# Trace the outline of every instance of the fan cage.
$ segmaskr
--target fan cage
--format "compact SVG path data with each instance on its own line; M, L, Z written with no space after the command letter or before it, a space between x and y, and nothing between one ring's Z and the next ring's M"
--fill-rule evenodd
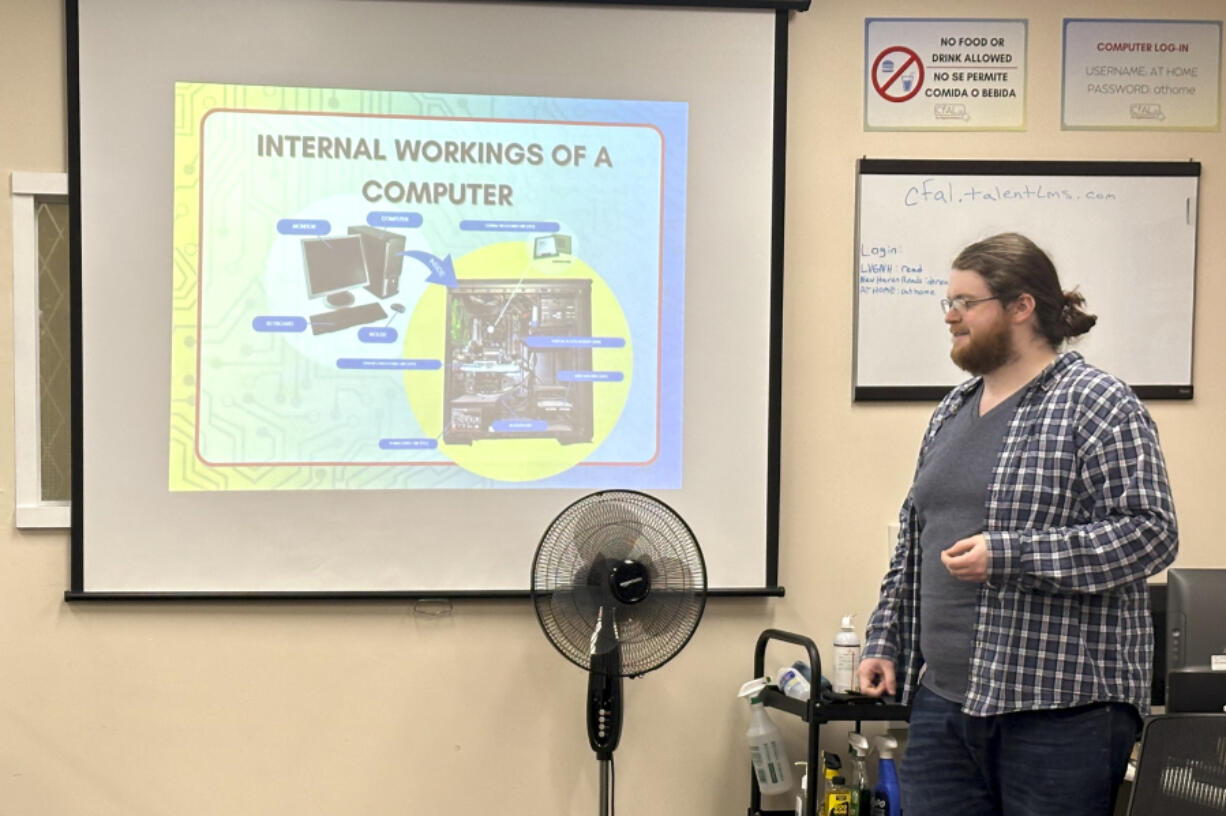
M538 619L547 637L569 661L589 670L602 608L613 613L620 655L620 675L634 677L659 668L678 653L693 635L706 605L706 567L696 539L688 525L665 502L636 491L604 491L584 497L563 510L544 533L533 563L531 592ZM622 558L637 561L646 568L651 584L648 596L637 604L622 603L613 596L603 574L594 577L595 583L589 583L589 572Z

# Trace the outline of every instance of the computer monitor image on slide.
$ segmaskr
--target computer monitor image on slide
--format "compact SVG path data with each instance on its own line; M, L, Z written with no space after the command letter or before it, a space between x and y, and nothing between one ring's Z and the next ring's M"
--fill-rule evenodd
M561 255L568 255L572 253L571 238L568 234L555 234L537 237L534 242L534 259L551 258Z
M302 246L308 296L313 299L323 297L330 307L343 307L353 303L354 297L350 290L367 285L369 280L362 250L362 238L356 234L336 237L302 238Z

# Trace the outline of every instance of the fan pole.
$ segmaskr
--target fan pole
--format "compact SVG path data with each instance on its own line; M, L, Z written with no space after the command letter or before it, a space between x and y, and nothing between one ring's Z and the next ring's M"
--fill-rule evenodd
M612 787L611 783L612 759L598 759L600 775L599 786L600 805L599 810L600 816L608 816L611 812Z

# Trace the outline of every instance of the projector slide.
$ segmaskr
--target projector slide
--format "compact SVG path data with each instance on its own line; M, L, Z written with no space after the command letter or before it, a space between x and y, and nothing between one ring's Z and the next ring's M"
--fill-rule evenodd
M521 97L177 83L176 94L169 489L176 491L517 488L679 488L681 479L687 105L679 102Z

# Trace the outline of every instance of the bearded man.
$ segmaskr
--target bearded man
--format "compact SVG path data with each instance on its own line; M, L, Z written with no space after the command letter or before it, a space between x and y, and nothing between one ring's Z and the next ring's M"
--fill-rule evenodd
M1097 317L1083 312L1084 297L1063 290L1050 258L1028 238L1009 232L970 245L955 258L942 308L952 341L951 358L974 377L951 391L935 410L923 439L912 486L901 509L899 540L869 624L859 675L863 693L895 695L911 705L909 735L900 771L906 816L1063 813L1108 816L1150 697L1153 640L1146 579L1172 562L1177 550L1176 518L1155 426L1145 407L1125 384L1062 347L1067 339L1089 332Z

